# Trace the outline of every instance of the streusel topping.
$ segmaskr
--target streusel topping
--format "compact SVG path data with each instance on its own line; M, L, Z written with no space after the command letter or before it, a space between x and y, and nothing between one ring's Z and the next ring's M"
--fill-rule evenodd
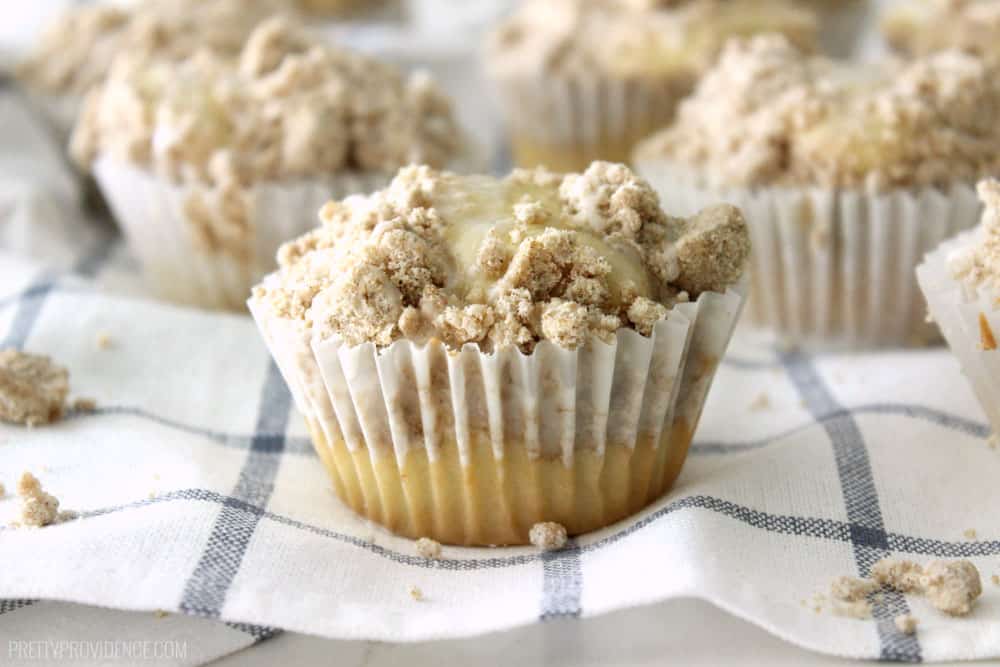
M72 8L59 17L41 35L36 47L18 69L18 77L34 89L53 94L82 95L103 80L116 56L122 53L149 57L182 58L204 49L235 55L256 24L270 16L287 10L289 4L280 0L145 0L130 8L95 3Z
M947 49L959 49L989 57L1000 58L1000 6L996 0L911 0L892 7L883 18L882 27L886 38L894 49L909 55L923 55Z
M67 369L54 363L51 359L45 356L28 354L15 349L0 350L0 420L30 426L45 424L58 419L62 415L69 390L69 374Z
M420 162L442 167L459 149L458 133L448 100L425 75L403 76L398 70L363 56L323 45L279 17L260 24L249 37L237 59L202 51L182 63L126 57L117 60L104 84L89 94L71 145L74 157L85 166L102 154L150 169L173 180L226 187L298 177L316 178L343 170L393 171L406 164Z
M492 33L488 45L491 65L499 70L570 72L585 72L594 68L627 76L659 75L677 72L694 74L712 63L727 38L769 31L782 33L806 50L812 48L816 40L816 23L812 13L787 0L752 0L737 3L721 0L530 0Z
M797 185L890 188L972 182L1000 168L1000 70L977 57L956 52L944 52L906 63L890 63L880 66L841 63L818 57L807 57L778 35L730 42L716 66L705 75L694 94L681 104L675 124L640 145L635 155L638 161L664 159L695 170L713 186Z
M972 290L983 288L992 294L1000 294L1000 181L993 179L980 182L977 189L980 198L985 208L981 223L981 239L978 243L954 251L947 259L949 268L954 278L963 282Z
M486 176L462 176L425 167L404 167L386 190L327 204L321 212L322 226L279 250L280 271L274 280L255 290L255 298L281 317L303 320L319 338L337 336L351 346L370 341L384 347L403 337L418 342L437 337L453 350L474 342L488 351L498 346L516 346L528 352L543 338L572 350L593 336L609 342L620 328L630 327L647 336L675 303L697 298L702 291L723 291L739 279L749 252L748 230L738 209L723 205L707 209L689 219L669 217L661 210L656 193L624 165L596 162L583 174L558 175L544 170L517 170L502 180Z

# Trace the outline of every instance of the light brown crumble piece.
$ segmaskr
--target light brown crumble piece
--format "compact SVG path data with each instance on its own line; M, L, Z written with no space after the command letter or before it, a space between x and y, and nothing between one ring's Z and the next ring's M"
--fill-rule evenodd
M31 426L49 423L61 417L69 388L69 372L45 356L28 354L14 349L0 350L0 420Z
M946 561L937 560L928 564L921 579L923 594L932 605L939 610L950 615L961 616L969 614L975 601L982 593L982 586L978 569L968 560Z
M29 472L24 472L18 480L16 489L19 496L24 497L28 497L39 494L42 489L41 484L35 476Z
M279 317L301 321L315 338L337 337L349 346L370 342L382 348L402 338L421 343L436 339L453 351L472 343L487 351L512 345L529 354L540 340L548 340L567 349L577 349L592 338L611 343L619 329L630 328L647 337L676 304L699 298L702 290L724 291L739 279L749 252L749 233L737 209L721 205L688 219L670 217L661 210L656 192L624 165L595 162L582 174L555 175L544 170L516 171L505 179L440 172L427 167L404 167L385 190L324 206L320 228L286 244L278 254L280 270L273 284L254 289L254 299Z
M97 408L97 403L95 399L87 397L82 397L74 400L72 404L73 410L80 412L94 412Z
M771 401L768 394L765 392L760 392L749 405L749 409L752 411L763 411L771 408Z
M977 531L972 528L964 530L963 535L967 540L973 540L977 539Z
M872 593L879 589L879 585L871 580L865 579L861 579L854 577L843 576L834 580L831 586L831 596L835 599L844 602L856 602L864 600Z
M529 539L532 545L544 551L552 551L559 550L565 547L568 539L567 530L563 525L553 522L540 522L533 525L529 533Z
M3 498L6 494L6 489L2 482L1 484L0 482L0 498Z
M416 551L421 557L429 559L437 559L441 557L442 553L442 545L438 542L429 538L423 537L416 540Z
M157 609L153 611L154 618L161 619L166 617L170 614L166 611L161 609Z
M991 577L991 582L996 586L1000 586L1000 575L994 574Z
M891 588L904 593L918 592L922 589L921 578L924 569L916 562L886 558L875 563L871 569L871 578L880 586Z
M98 332L95 339L95 344L99 350L107 350L114 346L114 341L110 334L106 332Z
M410 585L408 588L408 592L411 598L416 601L422 601L425 599L422 590L418 586L414 585Z
M20 525L32 527L41 527L74 519L78 516L75 512L67 511L59 511L59 500L45 491L37 478L29 472L24 472L18 480L17 491L22 500Z
M1000 180L986 179L977 184L977 193L983 206L980 228L982 232L982 238L974 243L956 250L948 255L947 264L952 277L974 290L983 288L995 294L1000 290ZM996 337L985 314L980 312L978 318L981 350L991 351L997 349Z
M909 613L895 616L893 621L897 629L902 633L906 635L914 635L916 632L918 624L918 619Z
M848 602L838 600L834 601L831 610L834 615L860 620L871 618L872 614L872 605L866 600L862 599Z

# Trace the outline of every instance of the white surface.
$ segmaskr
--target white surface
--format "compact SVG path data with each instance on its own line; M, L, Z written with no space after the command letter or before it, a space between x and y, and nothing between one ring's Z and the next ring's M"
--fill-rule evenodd
M807 652L777 639L754 626L725 613L710 604L697 600L683 599L592 619L565 619L470 640L432 642L413 645L397 645L375 642L345 642L288 633L213 663L213 667L271 667L277 663L305 667L335 665L339 667L451 667L483 667L501 664L523 667L633 667L682 665L686 667L737 665L744 667L840 667L870 663L835 658ZM976 663L940 663L944 666Z

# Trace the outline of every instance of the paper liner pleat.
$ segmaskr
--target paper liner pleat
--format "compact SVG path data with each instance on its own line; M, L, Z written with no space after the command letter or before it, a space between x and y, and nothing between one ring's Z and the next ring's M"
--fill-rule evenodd
M986 349L981 331L980 317L984 318L995 339L1000 337L1000 302L997 295L986 289L974 289L954 279L948 265L948 258L954 251L983 243L982 229L975 229L948 240L926 256L917 269L917 277L931 316L938 326L952 351L957 357L995 433L1000 433L1000 349Z
M185 202L193 195L205 193L200 186L176 185L145 170L100 157L93 166L95 177L143 270L151 289L160 297L184 304L216 309L242 309L252 286L275 266L275 255L280 244L317 227L319 210L327 201L358 193L367 193L387 185L392 175L380 172L347 173L324 180L258 184L248 190L249 234L245 247L238 252L225 249L208 249L198 243L185 211Z
M335 490L354 511L409 537L429 536L450 544L523 544L531 525L541 520L561 521L574 534L600 527L635 512L664 493L680 470L714 374L741 310L747 281L723 294L705 293L694 303L677 305L647 338L623 329L611 344L593 340L573 352L543 340L530 355L508 348L487 355L471 344L454 353L435 340L422 346L403 340L378 351L372 343L350 347L335 339L311 340L300 322L275 317L264 303L247 302L300 410L305 414L322 461L330 471Z
M695 173L664 161L638 159L637 169L660 193L662 206L673 215L690 215L707 206L726 201L742 209L749 225L752 245L748 315L754 325L770 328L791 342L824 348L862 348L927 344L935 334L924 324L924 306L912 273L921 256L946 237L974 226L981 210L972 185L957 184L946 190L931 187L883 192L802 188L716 188L705 186Z

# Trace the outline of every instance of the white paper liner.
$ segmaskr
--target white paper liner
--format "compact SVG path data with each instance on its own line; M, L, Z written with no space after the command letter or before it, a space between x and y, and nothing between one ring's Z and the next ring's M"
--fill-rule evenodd
M299 408L311 424L318 424L328 442L344 442L353 453L366 448L372 459L392 456L401 471L412 448L424 448L431 463L437 459L442 442L456 442L463 467L472 459L472 437L488 437L496 462L519 455L509 447L525 447L529 458L559 459L570 470L577 452L590 449L602 458L608 445L635 447L637 442L658 443L664 430L678 427L691 438L713 378L741 311L747 286L745 280L724 294L704 293L697 302L677 305L647 338L623 328L611 345L595 340L573 352L543 340L530 355L513 348L486 355L472 344L451 355L438 341L419 346L403 339L379 352L372 343L349 347L334 339L312 341L299 322L275 317L267 306L251 299L248 304ZM663 467L662 450L657 465Z
M520 76L503 71L502 66L492 68L491 72L515 147L528 140L535 147L577 155L576 162L588 162L594 159L618 159L625 162L627 154L617 156L604 154L608 146L626 152L631 145L670 123L680 100L690 92L694 84L694 75L678 72L668 76L625 79L602 77L597 73L548 76L540 73L535 76Z
M52 132L61 150L66 150L83 102L83 96L68 94L61 95L41 92L24 86L22 89L30 105L44 120Z
M932 252L928 253L916 270L917 280L926 299L929 314L941 331L952 351L957 357L994 431L1000 433L1000 350L987 350L983 348L980 324L980 315L984 316L995 337L1000 338L1000 312L997 296L986 290L973 289L954 279L948 267L948 257L956 250L982 242L982 228L963 233L943 243Z
M250 189L250 227L252 231L250 256L240 256L224 250L212 251L197 243L192 226L184 212L185 201L197 191L197 186L176 185L145 170L101 157L93 164L93 173L143 270L150 287L159 297L182 304L215 309L241 309L253 285L275 267L275 254L281 243L317 227L319 209L328 201L357 193L367 193L385 186L393 176L382 172L345 173L326 180L259 184Z
M753 325L772 328L790 342L825 348L851 349L928 344L935 334L925 323L925 307L912 273L922 256L950 236L976 225L982 208L972 185L956 184L947 193L932 187L881 193L810 188L713 188L704 186L694 173L663 160L638 160L637 170L660 193L662 206L673 215L690 215L709 205L727 201L743 210L751 233L751 288L747 312Z

